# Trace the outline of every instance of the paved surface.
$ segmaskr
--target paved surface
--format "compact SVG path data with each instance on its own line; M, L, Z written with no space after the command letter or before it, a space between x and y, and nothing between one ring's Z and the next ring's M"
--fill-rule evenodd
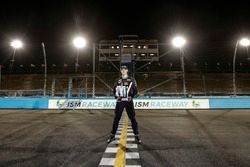
M243 167L250 166L250 110L183 110L181 111L175 110L159 111L137 111L137 116L141 137L143 142L139 147L140 160L143 167L210 167L214 166L227 167ZM65 110L0 110L0 166L17 167L74 167L97 167L107 146L106 140L112 125L113 111L103 111L83 110L79 111Z

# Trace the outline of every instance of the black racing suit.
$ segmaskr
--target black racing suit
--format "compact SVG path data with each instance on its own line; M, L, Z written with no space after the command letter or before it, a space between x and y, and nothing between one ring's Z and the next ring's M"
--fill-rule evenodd
M137 122L135 117L135 113L133 101L132 99L134 98L137 93L137 86L136 82L134 78L128 76L128 77L123 79L122 77L118 79L114 86L113 93L117 101L116 104L115 111L115 115L113 123L113 127L111 133L114 134L116 133L120 119L121 119L122 113L125 107L128 116L131 121L132 125L132 128L135 135L138 135L138 127Z

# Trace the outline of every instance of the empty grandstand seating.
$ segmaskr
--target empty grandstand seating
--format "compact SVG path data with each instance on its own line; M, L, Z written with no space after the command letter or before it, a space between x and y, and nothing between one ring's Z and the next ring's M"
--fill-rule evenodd
M183 96L183 87L182 76L180 72L140 72L135 75L138 84L139 96L143 97L160 96ZM218 96L231 95L233 91L232 78L232 73L190 73L190 72L186 74L186 89L189 96L209 96L216 95ZM71 97L92 97L92 85L93 83L92 74L87 73L85 74L66 74L48 75L47 84L47 95L51 96L53 91L52 84L55 79L54 96L59 97L67 97L69 89L69 79L72 78L72 82ZM11 75L3 75L2 78L0 94L2 96L42 96L43 94L44 75L38 74L13 74ZM119 74L110 72L102 73L96 73L95 86L95 92L96 96L102 96L107 97L112 96L112 90L114 82L119 76ZM237 73L236 77L237 91L237 95L250 95L250 74L246 73Z

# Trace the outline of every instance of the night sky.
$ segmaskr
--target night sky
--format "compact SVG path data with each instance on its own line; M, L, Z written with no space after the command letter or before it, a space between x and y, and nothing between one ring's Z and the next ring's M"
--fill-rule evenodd
M158 39L160 43L167 43L161 48L161 52L165 52L172 49L170 42L172 37L176 34L182 34L186 37L188 42L185 48L185 60L188 66L192 67L198 64L198 69L203 67L206 61L210 69L218 69L217 63L220 63L221 68L230 68L230 62L232 65L234 47L237 39L250 35L250 5L246 2L235 1L231 2L225 1L200 1L199 3L190 1L102 1L89 1L85 0L71 1L50 1L10 1L2 2L0 8L0 62L6 69L9 64L13 50L9 45L10 41L15 38L21 38L25 44L24 48L17 51L15 65L18 66L21 64L26 65L34 64L38 66L43 63L43 57L42 53L41 42L45 42L49 65L55 64L58 68L64 64L74 64L76 52L71 43L74 36L78 34L84 35L88 40L88 48L81 52L80 65L85 66L91 63L91 46L94 41L96 43L103 39L117 39L118 35L125 34L135 34L144 39ZM246 49L240 47L237 57L238 66L242 62L241 67L249 70L250 66L247 57ZM161 62L162 68L168 70L169 63L172 62L178 66L179 59L175 52L165 57Z

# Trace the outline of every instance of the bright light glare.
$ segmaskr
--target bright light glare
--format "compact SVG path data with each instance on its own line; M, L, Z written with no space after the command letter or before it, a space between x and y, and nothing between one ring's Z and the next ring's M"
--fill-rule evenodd
M23 45L22 41L18 40L13 40L10 45L11 45L11 47L15 48L13 49L18 49L23 47Z
M240 41L240 45L247 47L250 45L250 40L247 38L242 38Z
M75 37L73 41L73 44L75 47L81 49L79 48L84 48L86 45L86 39L82 37Z
M178 36L174 38L173 38L172 42L173 46L179 48L183 47L186 43L186 41L184 37Z

